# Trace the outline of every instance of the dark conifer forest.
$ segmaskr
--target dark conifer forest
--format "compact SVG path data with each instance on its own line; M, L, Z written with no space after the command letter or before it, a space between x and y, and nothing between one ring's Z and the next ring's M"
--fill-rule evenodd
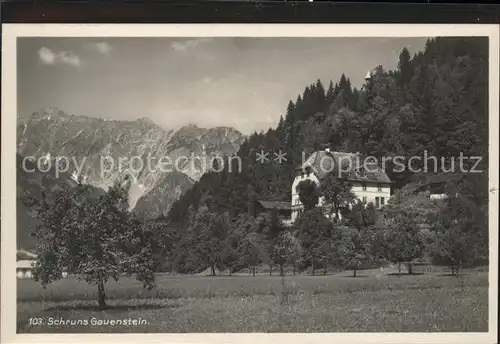
M296 99L284 105L284 112L276 128L250 135L241 146L237 154L242 161L241 172L229 156L222 172L209 172L174 204L164 222L168 223L169 239L172 270L191 271L206 267L202 257L212 257L211 262L231 262L220 266L249 265L266 261L272 263L272 249L256 242L264 242L270 231L259 227L273 227L272 221L253 217L254 201L260 199L289 201L295 169L302 162L302 154L307 155L328 145L332 151L359 152L364 156L385 157L401 156L405 157L429 155L448 160L459 155L483 157L476 169L484 171L480 173L463 173L449 185L460 198L450 198L436 219L427 222L435 234L433 244L407 258L414 258L427 252L444 251L444 240L438 246L436 237L443 238L450 224L449 214L455 213L464 218L464 233L449 251L473 237L478 246L476 257L457 257L450 254L440 259L452 265L482 257L487 257L488 149L488 38L429 38L424 50L412 56L406 48L401 51L397 68L389 71L382 66L374 66L371 79L360 89L353 87L347 74L333 81L313 80ZM426 179L426 174L407 171L394 171L390 165L384 167L394 184L394 194L417 180ZM279 164L272 161L264 164L256 162L256 152L287 152L287 160ZM222 249L227 246L216 244L226 240L238 242L246 261L227 258L232 255ZM396 197L387 208L398 208L398 219L406 212L405 204ZM378 217L386 220L390 215L382 214ZM221 227L222 222L232 223ZM388 243L390 236L382 240ZM438 260L438 255L429 254Z

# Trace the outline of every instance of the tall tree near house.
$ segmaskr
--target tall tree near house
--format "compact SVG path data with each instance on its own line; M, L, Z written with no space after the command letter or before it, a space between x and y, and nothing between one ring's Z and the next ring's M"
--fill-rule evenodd
M294 223L294 229L297 233L297 237L302 244L303 251L307 259L311 262L313 276L315 273L316 265L323 257L322 247L327 239L329 238L331 231L332 224L325 216L322 209L314 208L303 213Z
M320 198L318 187L313 181L309 180L305 180L300 182L297 186L297 190L299 195L299 199L303 206L305 211L311 210L315 208L319 201L319 196Z
M376 224L378 217L378 215L374 205L370 201L366 206L360 202L356 202L346 216L346 224L347 224L356 228L359 230L365 229Z
M357 198L352 191L352 185L349 181L344 178L339 178L333 173L329 173L324 179L321 184L320 189L321 194L324 198L326 203L333 205L333 214L335 214L335 219L339 220L340 209L342 205L350 204Z
M75 189L59 191L54 203L49 204L45 199L36 210L41 224L34 233L40 243L37 248L38 258L34 271L34 278L44 286L62 277L62 273L66 272L97 286L99 308L106 308L105 283L111 278L118 280L123 273L130 275L135 273L138 280L142 281L145 287L152 288L154 284L154 271L155 267L154 254L157 244L155 237L149 229L139 225L136 221L131 221L128 209L127 195L130 184L119 179L106 193L98 198L88 197L88 186L78 185Z

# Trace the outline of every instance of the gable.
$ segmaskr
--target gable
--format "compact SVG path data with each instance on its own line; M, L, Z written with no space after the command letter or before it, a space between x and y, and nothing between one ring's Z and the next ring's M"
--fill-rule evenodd
M17 250L16 257L16 261L36 259L37 255L28 251L21 249L19 250Z

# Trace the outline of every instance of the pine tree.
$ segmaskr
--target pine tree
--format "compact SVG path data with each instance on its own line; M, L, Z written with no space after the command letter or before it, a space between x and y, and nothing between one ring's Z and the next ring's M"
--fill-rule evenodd
M413 70L411 62L411 56L407 48L404 47L399 56L398 68L397 72L398 72L397 78L398 86L403 87L409 84L413 76Z
M331 79L326 93L326 104L327 106L333 102L336 96L335 91L332 80Z

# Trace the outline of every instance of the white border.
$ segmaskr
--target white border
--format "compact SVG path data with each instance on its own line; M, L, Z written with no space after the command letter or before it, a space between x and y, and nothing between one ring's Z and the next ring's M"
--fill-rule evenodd
M499 76L499 25L466 24L341 24L157 24L151 25L129 24L3 24L2 29L2 55L1 188L1 343L79 342L108 343L112 341L129 342L211 343L253 343L258 341L296 343L344 342L367 343L496 343L498 295L497 281L498 245L498 154ZM13 268L15 264L16 192L16 119L17 97L16 37L170 37L278 37L424 37L447 36L489 36L489 158L489 188L496 190L490 193L489 206L490 271L489 276L489 333L377 333L249 334L115 334L56 335L16 334L16 276Z

